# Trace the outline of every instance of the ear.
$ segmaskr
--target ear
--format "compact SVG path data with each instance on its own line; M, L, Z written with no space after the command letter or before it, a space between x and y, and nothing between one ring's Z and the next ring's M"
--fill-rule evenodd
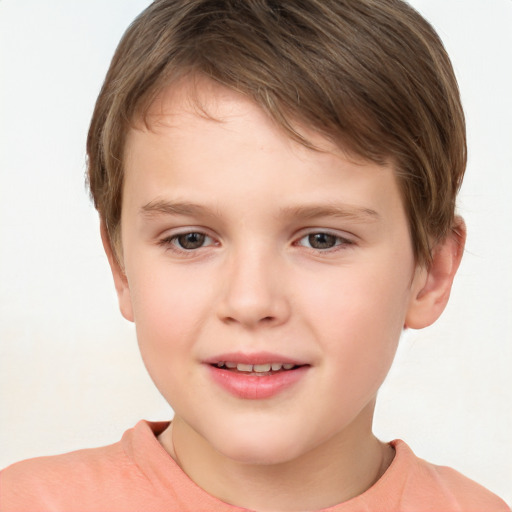
M405 328L419 329L429 326L437 320L444 310L448 302L454 278L463 254L466 237L466 227L462 217L456 217L454 226L443 240L437 243L432 252L432 262L429 268L422 267L417 269L412 286L413 294L410 302L405 321Z
M105 225L103 221L101 221L100 229L103 246L109 262L112 273L117 294L121 313L125 319L133 322L134 320L130 291L126 274L114 252L110 238Z

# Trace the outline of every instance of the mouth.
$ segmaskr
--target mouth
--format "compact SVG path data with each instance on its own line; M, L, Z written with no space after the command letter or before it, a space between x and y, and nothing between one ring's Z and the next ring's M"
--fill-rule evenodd
M247 399L266 399L276 396L288 389L294 388L306 377L312 365L275 354L263 353L249 355L238 353L236 354L227 354L218 356L205 362L209 370L209 375L214 382L226 391L238 398Z
M266 376L273 375L280 372L286 372L291 371L305 365L300 365L292 363L284 363L278 362L259 364L251 364L229 361L220 361L212 364L213 367L227 370L233 372L257 376Z

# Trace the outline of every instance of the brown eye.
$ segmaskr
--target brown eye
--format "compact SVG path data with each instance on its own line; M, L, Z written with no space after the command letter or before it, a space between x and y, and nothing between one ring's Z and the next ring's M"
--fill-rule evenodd
M183 234L175 237L176 243L183 249L190 250L197 249L203 246L207 237L204 233L192 232L190 233Z
M335 236L328 233L316 233L308 235L308 240L309 246L315 249L328 249L333 247L337 245L339 238Z

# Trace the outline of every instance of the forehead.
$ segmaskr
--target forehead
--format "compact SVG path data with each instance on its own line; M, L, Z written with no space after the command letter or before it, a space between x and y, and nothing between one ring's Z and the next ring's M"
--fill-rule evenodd
M382 187L385 181L394 182L392 167L388 165L383 166L347 155L345 151L320 133L296 123L296 130L316 147L312 149L295 141L265 112L249 98L209 80L196 78L173 85L162 91L147 111L146 124L140 123L130 130L125 148L126 182L132 183L131 192L147 190L147 203L160 201L164 189L175 195L180 193L180 187L194 187L194 196L211 202L213 190L219 196L245 195L244 184L263 191L270 198L295 197L298 202L307 200L322 202L343 199L349 203L353 197L366 188Z
M186 116L198 116L221 124L248 112L264 121L273 129L280 131L292 141L297 142L307 148L326 153L341 154L354 162L363 164L370 162L367 158L357 154L346 145L340 135L312 127L312 122L301 112L283 112L281 107L269 113L267 106L260 105L251 97L244 93L225 86L199 73L191 73L180 78L162 88L150 103L145 105L134 119L132 128L157 132L183 120ZM385 158L378 162L387 165Z

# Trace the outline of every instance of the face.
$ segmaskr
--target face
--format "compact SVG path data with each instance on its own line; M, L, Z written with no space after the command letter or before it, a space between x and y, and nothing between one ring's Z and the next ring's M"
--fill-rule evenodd
M122 314L135 322L142 357L155 384L173 408L182 425L220 455L243 462L272 463L289 461L332 440L347 437L355 425L370 430L374 398L390 367L411 302L419 285L406 218L392 168L348 159L343 152L317 134L302 129L302 133L323 151L312 151L292 141L256 105L238 94L208 83L199 86L198 98L208 117L188 98L186 86L168 91L152 106L150 130L140 127L128 133L122 219L123 274L117 277Z

